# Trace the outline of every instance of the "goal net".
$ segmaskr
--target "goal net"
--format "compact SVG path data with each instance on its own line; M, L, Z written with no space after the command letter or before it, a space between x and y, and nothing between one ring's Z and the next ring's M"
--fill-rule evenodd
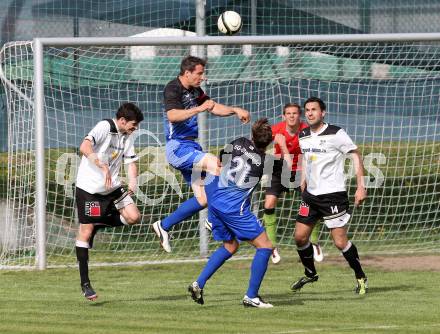
M326 121L344 128L359 147L364 159L368 197L364 205L353 210L353 218L349 225L349 237L356 242L362 254L439 251L440 155L440 55L438 42L365 42L300 43L239 45L232 39L229 45L205 45L207 82L204 87L210 97L223 104L242 106L250 111L253 120L266 116L272 123L281 122L282 106L288 102L303 103L309 96L318 96L327 103ZM91 256L94 263L156 262L200 259L199 217L195 216L172 229L172 254L162 252L151 223L168 215L190 196L191 192L179 173L167 164L164 151L162 96L164 85L177 76L182 57L196 52L197 48L185 45L131 46L128 39L125 46L44 47L44 69L46 236L47 265L52 266L76 263L74 244L78 222L74 204L75 178L80 159L78 148L85 135L100 120L113 117L120 103L129 101L138 104L146 117L136 137L136 146L139 157L139 190L134 197L142 215L142 223L136 226L105 230L97 236ZM7 43L1 51L1 74L8 101L8 153L7 190L7 199L0 204L6 206L7 218L0 223L0 266L34 266L36 248L35 174L34 51L32 42ZM223 118L207 115L206 127L201 130L206 138L206 149L215 154L227 143L238 136L250 136L250 125L241 125L236 117ZM281 197L277 206L278 242L283 252L294 254L293 231L300 197L291 192ZM347 158L346 172L350 198L353 199L356 184L352 162ZM325 227L319 226L319 240L326 252L336 252ZM262 218L264 192L260 187L253 195L253 210ZM246 256L254 252L251 247L243 246L240 253ZM208 236L208 250L214 249L217 244Z

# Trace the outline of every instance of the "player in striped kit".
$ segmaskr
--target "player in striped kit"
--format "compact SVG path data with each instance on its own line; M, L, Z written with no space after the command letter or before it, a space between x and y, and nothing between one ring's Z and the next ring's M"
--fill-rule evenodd
M307 123L301 121L301 106L295 103L287 103L283 108L283 113L282 115L283 121L272 125L272 134L274 139L277 134L285 137L286 145L282 146L278 144L274 144L274 151L275 157L279 157L283 154L290 154L291 158L291 169L287 176L283 172L283 163L284 159L278 159L274 161L273 172L270 177L270 183L265 189L265 193L264 212L263 219L267 233L274 247L271 259L274 264L280 263L281 258L278 246L277 248L277 218L275 212L278 199L284 192L290 192L289 183L294 183L299 169L298 164L298 158L301 154L298 137L300 131L307 127ZM314 229L311 237L314 248L314 252L315 260L322 261L323 257L322 249L317 242L318 237L317 235L318 229ZM284 168L288 167L284 161ZM299 187L294 190L299 190Z
M348 240L346 226L351 217L348 196L345 184L344 163L346 154L351 154L353 158L356 172L357 188L354 198L356 207L366 199L366 190L364 184L364 172L362 160L357 147L344 130L337 126L325 123L326 105L321 99L312 96L304 104L305 116L310 127L301 131L299 137L300 148L303 155L303 180L301 184L302 192L302 202L299 209L295 229L295 240L300 258L305 270L305 276L293 283L291 289L298 292L305 284L317 281L318 277L313 259L313 247L309 240L312 231L317 221L323 219L325 225L329 228L335 246L340 250L354 272L357 282L356 293L363 295L368 291L367 278L362 268L356 246Z
M132 134L138 127L143 118L141 110L135 105L131 103L124 103L119 108L114 119L101 120L87 135L80 146L80 151L83 156L78 170L76 184L76 202L80 226L77 236L75 248L79 267L81 282L81 288L85 297L90 300L94 300L98 297L91 285L88 272L89 249L93 247L93 238L100 227L114 227L135 224L141 220L139 211L130 195L134 192L137 186L137 167L135 162L139 159L134 150ZM129 182L127 191L122 187L119 175L122 163L127 164Z

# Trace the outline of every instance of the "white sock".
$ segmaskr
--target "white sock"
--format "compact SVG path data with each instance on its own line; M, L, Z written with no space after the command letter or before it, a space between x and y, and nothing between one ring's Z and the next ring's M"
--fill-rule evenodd
M349 250L352 245L351 241L348 241L347 245L346 246L342 251L342 253L344 253Z
M120 215L120 219L123 224L127 226L129 225L126 220L122 215Z
M84 241L76 240L75 244L76 246L77 247L90 249L90 247L89 243Z

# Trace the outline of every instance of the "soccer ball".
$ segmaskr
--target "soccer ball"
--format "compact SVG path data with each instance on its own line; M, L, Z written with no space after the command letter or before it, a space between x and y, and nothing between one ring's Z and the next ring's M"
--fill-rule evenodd
M217 24L220 32L231 35L236 33L240 31L242 26L242 22L241 17L237 12L231 11L225 11L219 16Z

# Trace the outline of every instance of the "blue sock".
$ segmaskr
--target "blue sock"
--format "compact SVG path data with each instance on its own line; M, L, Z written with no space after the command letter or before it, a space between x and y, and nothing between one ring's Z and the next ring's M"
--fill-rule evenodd
M269 259L272 253L272 249L266 248L257 248L251 267L251 273L250 277L249 286L246 295L250 298L255 298L258 294L259 289L264 276L267 269Z
M200 205L196 198L197 197L192 197L184 202L170 215L161 221L162 228L166 231L170 231L171 227L179 223L203 209L204 207Z
M211 255L208 261L200 275L197 279L197 282L200 288L204 287L207 281L223 264L226 260L230 258L233 254L228 251L224 246L221 246Z

